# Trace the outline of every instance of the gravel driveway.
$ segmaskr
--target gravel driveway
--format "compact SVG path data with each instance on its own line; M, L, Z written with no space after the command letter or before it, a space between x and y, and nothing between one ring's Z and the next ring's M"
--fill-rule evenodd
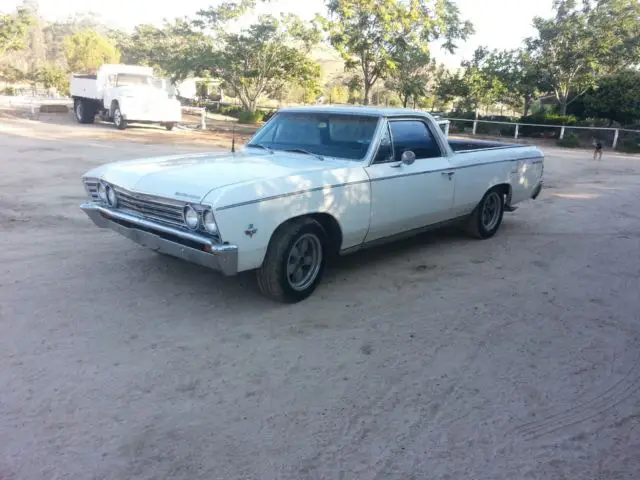
M208 149L191 143L188 137L162 131L150 133L144 142L124 140L116 130L94 137L87 128L72 136L66 127L2 119L0 129L0 479L172 479L430 479L638 479L640 461L640 159L607 154L597 166L588 152L548 149L544 175L549 183L539 199L506 216L501 232L489 241L476 241L449 230L348 257L328 271L324 282L309 300L292 306L271 303L258 295L250 274L228 279L198 267L152 253L111 232L97 229L78 208L85 195L79 178L88 168L111 160Z

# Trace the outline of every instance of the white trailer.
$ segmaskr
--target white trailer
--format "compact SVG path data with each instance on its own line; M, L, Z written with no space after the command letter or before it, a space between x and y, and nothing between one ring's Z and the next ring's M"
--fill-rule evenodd
M106 120L111 121L120 129L125 129L129 123L160 123L170 130L182 120L181 106L178 100L170 97L163 78L154 77L152 67L118 64L105 64L94 74L73 74L71 80L71 95L74 101L74 114L79 123L93 123L97 115Z

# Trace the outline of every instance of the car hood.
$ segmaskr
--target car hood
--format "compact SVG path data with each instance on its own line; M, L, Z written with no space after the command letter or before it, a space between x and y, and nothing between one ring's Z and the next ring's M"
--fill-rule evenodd
M307 155L283 153L251 153L244 151L233 153L214 153L178 155L111 163L88 172L85 177L100 178L107 182L135 192L187 201L201 202L208 193L219 188L259 180L297 175L307 172L334 168L353 164L349 161L328 159L323 161Z

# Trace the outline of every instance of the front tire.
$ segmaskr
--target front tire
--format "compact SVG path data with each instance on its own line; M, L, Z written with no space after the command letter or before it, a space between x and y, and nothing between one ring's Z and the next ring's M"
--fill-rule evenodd
M166 130L171 131L175 127L175 123L173 122L169 122L165 124L165 126Z
M119 107L117 104L113 112L113 120L114 124L119 130L123 130L127 128L127 121L125 120Z
M271 240L262 266L257 270L257 279L258 287L264 295L274 300L286 303L294 303L304 300L312 294L321 280L325 268L327 248L327 238L326 233L320 224L311 218L303 218L284 225L277 230Z
M481 239L486 239L494 236L502 223L504 211L504 194L497 187L486 192L484 196L480 202L469 217L466 230L471 236Z

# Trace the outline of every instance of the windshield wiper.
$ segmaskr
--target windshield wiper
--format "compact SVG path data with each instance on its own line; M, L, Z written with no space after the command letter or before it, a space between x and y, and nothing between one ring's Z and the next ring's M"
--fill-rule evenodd
M253 148L259 148L263 149L272 154L274 153L272 149L269 148L262 144L256 143L257 144L251 143L250 143L245 146Z
M316 154L305 149L299 148L294 148L292 149L285 149L282 151L290 152L307 154L315 157L322 161L324 161L324 157L322 155Z

